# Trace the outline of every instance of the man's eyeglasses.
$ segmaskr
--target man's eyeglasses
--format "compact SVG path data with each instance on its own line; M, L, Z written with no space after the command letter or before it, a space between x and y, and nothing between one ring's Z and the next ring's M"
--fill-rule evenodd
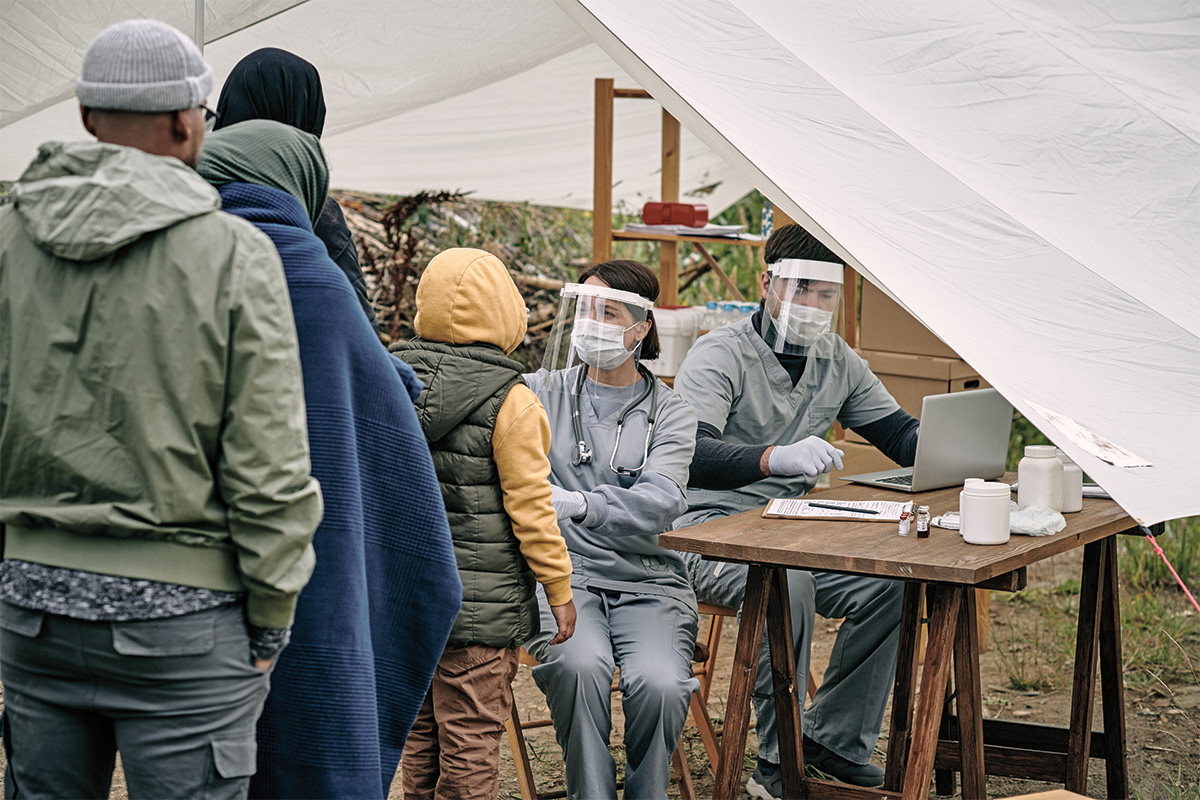
M205 113L205 121L207 126L209 123L216 124L219 120L220 116L218 112L212 109L205 104L201 104L199 107L203 109Z

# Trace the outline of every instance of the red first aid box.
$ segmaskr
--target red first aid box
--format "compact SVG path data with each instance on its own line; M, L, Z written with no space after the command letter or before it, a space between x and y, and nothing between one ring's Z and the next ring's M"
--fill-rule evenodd
M681 225L691 227L704 227L708 221L708 210L706 205L698 204L669 203L661 202L646 202L642 211L642 223L650 225Z

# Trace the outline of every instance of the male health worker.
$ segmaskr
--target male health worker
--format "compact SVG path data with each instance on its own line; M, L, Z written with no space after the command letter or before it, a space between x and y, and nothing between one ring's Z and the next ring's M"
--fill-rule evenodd
M835 333L842 292L843 261L796 224L777 229L765 245L768 270L760 276L762 307L751 317L702 335L685 359L674 387L698 414L698 439L689 482L688 511L675 521L675 529L766 505L771 498L807 495L821 474L841 465L842 453L824 439L836 420L858 432L899 465L913 464L919 422L902 410L859 356ZM797 660L797 686L807 683L814 615L844 619L820 688L802 720L805 762L843 782L873 787L882 784L883 770L870 763L893 680L903 583L873 578L792 570L787 573ZM756 687L758 766L746 787L752 796L765 799L781 797L778 740L772 689L765 633ZM737 607L743 602L747 567L684 554L699 601Z

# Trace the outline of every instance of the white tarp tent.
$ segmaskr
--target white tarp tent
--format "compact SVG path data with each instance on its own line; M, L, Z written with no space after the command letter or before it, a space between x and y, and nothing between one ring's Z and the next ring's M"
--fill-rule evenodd
M400 194L426 189L470 190L479 198L591 209L593 84L596 77L613 77L619 86L637 85L550 0L356 0L207 0L204 15L205 54L219 81L211 98L215 107L221 83L241 57L263 46L281 46L311 61L321 74L328 107L323 141L331 166L332 186ZM0 0L0 180L16 179L45 139L84 138L73 88L87 43L105 26L138 14L164 20L191 35L195 13L194 0ZM634 211L659 194L660 112L653 102L626 102L615 105L614 201ZM723 209L753 187L686 131L682 139L681 190L686 199ZM688 195L716 184L712 192Z
M685 144L684 187L720 183L709 203L718 208L750 185L756 186L897 299L956 350L1143 523L1200 514L1200 256L1197 200L1200 186L1200 8L1196 2L937 0L883 4L863 0L781 3L764 0L556 0L566 15L544 0L494 2L282 3L209 1L208 56L222 77L245 52L268 45L290 48L317 64L326 86L330 122L326 139L336 183L362 189L477 188L481 196L587 207L590 195L591 78L608 75L646 88L696 136ZM69 85L87 41L105 24L136 12L160 17L190 31L189 3L146 0L91 4L0 1L0 177L13 178L42 138L77 136ZM618 104L617 195L635 204L657 192L657 115L634 104ZM53 15L49 7L82 5L96 12Z

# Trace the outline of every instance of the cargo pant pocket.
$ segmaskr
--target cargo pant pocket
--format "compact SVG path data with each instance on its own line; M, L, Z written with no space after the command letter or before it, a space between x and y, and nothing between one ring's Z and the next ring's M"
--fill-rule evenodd
M32 610L7 603L0 603L0 628L6 631L17 634L26 638L37 638L42 629L45 616L44 612Z
M113 649L123 656L147 657L197 656L211 653L215 644L215 628L213 616L205 611L193 614L150 620L111 623Z
M203 796L208 800L224 800L224 798L244 798L248 790L250 778L255 774L257 753L256 743L254 735L212 740L211 745L211 766L208 782Z

